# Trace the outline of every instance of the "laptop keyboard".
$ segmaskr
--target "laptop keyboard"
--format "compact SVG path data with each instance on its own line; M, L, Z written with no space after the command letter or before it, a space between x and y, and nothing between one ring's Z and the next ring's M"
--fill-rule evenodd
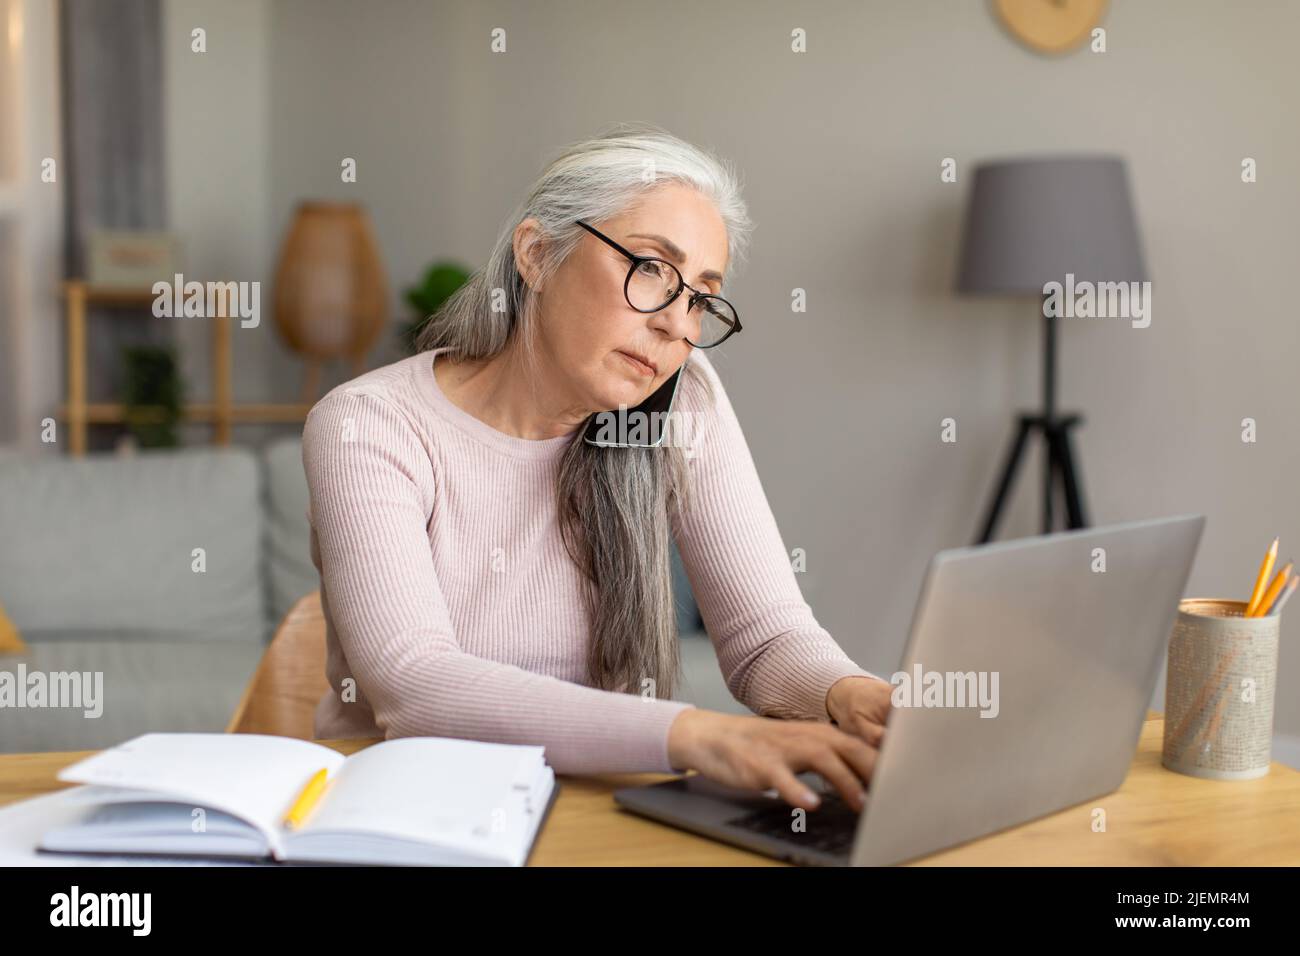
M846 855L850 850L856 831L859 815L837 792L821 793L821 806L805 813L802 831L795 830L794 807L781 803L751 811L727 821L728 825L734 826L803 847L837 855Z

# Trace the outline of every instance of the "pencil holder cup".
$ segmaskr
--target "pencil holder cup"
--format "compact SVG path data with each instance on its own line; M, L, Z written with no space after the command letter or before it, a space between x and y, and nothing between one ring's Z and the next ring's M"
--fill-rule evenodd
M1162 765L1169 769L1198 777L1223 780L1250 779L1266 775L1270 767L1280 616L1244 617L1246 602L1216 599L1186 599L1180 602L1177 619L1169 641Z

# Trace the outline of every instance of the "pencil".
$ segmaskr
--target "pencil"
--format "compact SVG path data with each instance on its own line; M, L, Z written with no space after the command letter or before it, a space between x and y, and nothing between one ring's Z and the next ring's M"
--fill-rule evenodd
M289 828L298 828L315 806L326 786L328 769L323 767L312 776L286 815L284 825Z
M1263 616L1276 600L1289 578L1294 565L1294 561L1288 561L1275 578L1256 606L1254 615L1247 616Z
M1275 615L1280 615L1282 608L1300 583L1300 575L1293 575L1286 587L1273 604L1268 613L1270 616Z
M1253 613L1263 594L1277 557L1279 543L1279 539L1275 537L1263 561L1258 573L1256 581L1246 608L1244 616L1248 617L1253 616Z

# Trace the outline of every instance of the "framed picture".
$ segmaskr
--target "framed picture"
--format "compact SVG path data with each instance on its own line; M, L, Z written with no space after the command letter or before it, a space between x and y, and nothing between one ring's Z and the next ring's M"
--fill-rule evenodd
M175 233L161 231L139 231L95 230L87 236L86 280L90 285L119 288L150 288L157 281L171 281L176 273L181 272L181 241Z

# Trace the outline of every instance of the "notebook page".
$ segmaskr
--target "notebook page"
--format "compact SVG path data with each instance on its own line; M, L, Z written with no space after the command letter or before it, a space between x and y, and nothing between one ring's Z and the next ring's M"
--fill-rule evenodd
M130 788L217 810L245 819L274 840L289 806L314 773L325 767L334 775L347 758L329 748L294 738L264 735L183 733L147 733L67 767L57 775L60 780L116 788Z
M528 833L525 822L531 789L544 779L544 747L511 745L446 738L417 737L388 740L352 755L301 832L305 836L327 832L349 832L449 845L479 847L521 839Z

